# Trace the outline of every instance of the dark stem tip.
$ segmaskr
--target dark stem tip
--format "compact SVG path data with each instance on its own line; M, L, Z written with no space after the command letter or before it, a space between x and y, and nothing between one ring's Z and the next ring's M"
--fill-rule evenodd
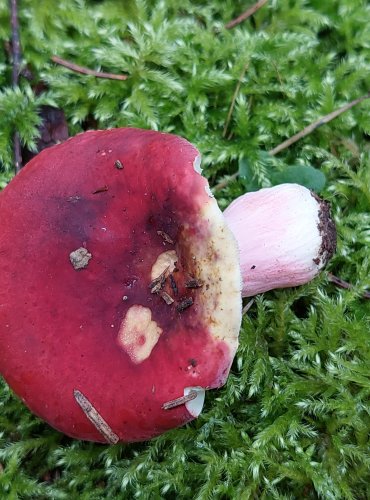
M335 224L331 214L331 210L330 203L321 199L319 196L312 192L312 196L316 199L319 204L319 220L318 227L322 242L316 259L318 263L322 262L324 268L325 267L336 251L337 243L337 233Z

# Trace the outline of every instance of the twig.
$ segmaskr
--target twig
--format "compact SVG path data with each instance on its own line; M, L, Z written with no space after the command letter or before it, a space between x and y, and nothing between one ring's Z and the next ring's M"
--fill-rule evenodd
M170 401L164 403L162 406L163 409L168 410L184 404L197 398L197 391L193 390L191 390L188 394Z
M115 74L103 72L96 71L88 68L77 65L66 60L62 59L57 56L52 56L51 58L53 62L60 65L65 67L72 71L83 74L87 75L91 75L100 78L118 80L126 80L128 77L128 75L119 74Z
M283 87L283 83L278 67L274 61L272 59L271 61L272 65L273 65L275 70L277 74L278 79L281 86Z
M352 289L353 287L354 286L331 273L328 273L328 280L338 287L345 289ZM370 299L370 291L364 291L362 295L363 298Z
M15 87L18 83L20 71L21 61L21 52L19 32L19 27L17 5L17 0L10 0L11 18L12 40L12 45L11 43L12 51L13 64L12 75L12 83Z
M13 144L14 156L15 174L19 173L19 172L22 168L22 155L20 139L18 131L13 134Z
M227 131L231 118L235 105L236 99L240 89L242 81L248 68L249 64L249 63L250 62L246 63L238 80L232 99L225 124L223 132L223 136L225 139L227 132Z
M235 172L235 173L231 175L227 178L223 180L218 183L211 189L213 193L221 190L225 187L231 182L237 179L239 175L239 172Z
M276 147L269 151L269 155L275 155L281 151L287 148L299 140L305 137L311 133L316 129L321 126L331 121L337 117L341 114L347 111L364 100L370 98L370 91L368 93L356 99L336 110L328 114L316 121L312 123L301 131L285 141Z
M19 32L19 24L18 17L17 0L10 0L10 11L11 31L12 35L11 37L12 59L13 68L12 69L12 84L14 88L18 85L21 65L21 50ZM21 170L22 166L22 162L20 138L18 132L15 132L13 136L13 151L15 170L16 175Z
M92 404L83 393L75 389L74 392L74 397L76 401L86 416L94 426L101 435L105 438L107 442L111 444L115 444L119 441L119 437L111 428Z
M283 150L289 147L299 140L305 137L321 126L333 120L343 113L349 110L366 99L370 98L370 91L368 93L346 104L340 108L324 116L307 126L301 131L274 148L267 152L272 156L274 156ZM239 174L240 173L236 172L217 184L212 188L212 192L216 192L226 187L229 183L238 178Z
M267 0L259 0L253 5L248 9L236 18L226 24L225 27L226 29L230 29L241 23L245 20L252 16L256 12L267 3Z

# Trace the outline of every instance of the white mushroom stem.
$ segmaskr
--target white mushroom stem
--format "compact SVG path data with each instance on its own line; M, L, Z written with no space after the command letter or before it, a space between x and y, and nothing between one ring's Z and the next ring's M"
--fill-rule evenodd
M246 194L236 199L224 212L224 216L238 243L242 276L242 297L252 296L276 288L290 287L304 284L312 280L326 264L336 249L336 232L334 223L331 218L328 203L322 200L305 187L294 184L284 184L277 186Z

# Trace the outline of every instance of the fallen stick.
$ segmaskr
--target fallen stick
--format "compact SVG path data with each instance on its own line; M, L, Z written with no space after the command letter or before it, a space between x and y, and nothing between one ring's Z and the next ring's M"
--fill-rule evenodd
M12 71L12 86L15 87L18 85L21 65L21 50L19 32L18 9L17 0L10 0L10 10L11 32L11 42L12 64L13 64ZM22 166L21 144L19 135L16 130L13 135L13 155L16 175L21 170Z
M257 2L240 15L236 18L226 24L225 27L226 29L230 29L241 23L245 20L252 16L256 12L267 3L268 0L260 0Z
M249 61L243 68L242 72L238 80L235 91L234 92L229 110L226 121L224 127L223 133L223 137L225 138L227 133L228 128L231 118L235 105L236 100L244 77L249 65Z
M269 151L267 152L272 156L274 156L283 150L286 149L296 142L305 137L321 126L333 120L343 113L349 110L366 99L370 98L370 91L368 93L355 99L334 111L313 122L298 133L294 135ZM212 189L212 193L220 190L227 186L230 182L237 179L240 173L236 172L217 184Z
M53 62L67 68L72 71L82 74L94 76L98 78L110 79L115 80L120 80L122 81L127 79L128 75L110 73L97 71L84 67L75 64L61 58L57 56L52 56L51 58Z
M305 137L311 133L319 127L331 121L337 117L341 114L347 111L364 100L370 98L370 92L354 100L349 103L317 120L306 127L301 131L280 144L268 152L271 155L275 155L281 151L287 148L299 140Z
M343 289L347 289L348 290L353 288L353 285L339 278L331 273L328 273L328 280L335 285ZM366 291L362 293L362 297L366 299L370 299L370 291Z

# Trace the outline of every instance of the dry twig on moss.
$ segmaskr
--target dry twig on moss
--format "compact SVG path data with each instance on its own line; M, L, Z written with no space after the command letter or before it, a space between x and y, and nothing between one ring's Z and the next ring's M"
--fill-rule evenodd
M241 74L238 80L232 99L227 117L224 127L223 133L223 137L225 138L227 133L228 128L231 118L235 105L236 99L238 95L241 85L242 82L249 65L249 62L244 65L244 66Z
M368 93L348 103L334 111L328 114L307 126L303 130L296 134L291 137L276 147L269 151L269 154L274 155L287 148L299 140L305 137L321 126L329 122L350 109L364 100L370 98L370 91Z
M353 285L345 281L331 273L328 273L328 280L335 285L340 288L349 290L353 288ZM369 299L370 299L370 291L366 291L362 293L362 298Z
M328 123L340 115L349 110L366 99L370 98L370 91L368 93L355 99L341 107L313 122L298 133L294 135L269 151L267 152L272 156L274 156L283 150L286 149L299 140L305 137L321 126ZM213 192L219 191L228 185L229 183L238 178L239 174L240 173L236 172L217 184L212 189Z
M267 0L260 0L257 2L240 15L236 18L226 24L225 27L226 29L230 29L234 27L250 17L262 7L267 3Z
M116 74L104 72L97 71L84 67L75 64L61 58L57 56L52 56L51 58L53 62L67 68L68 69L75 72L87 75L95 76L95 77L107 79L120 80L122 81L127 79L129 75L120 74Z
M14 88L18 85L21 65L21 50L19 32L18 9L17 0L10 0L10 10L11 32L11 41L12 63L13 64L12 71L12 84ZM15 172L16 174L22 169L22 160L20 138L18 132L15 130L13 138L13 146L14 156Z

